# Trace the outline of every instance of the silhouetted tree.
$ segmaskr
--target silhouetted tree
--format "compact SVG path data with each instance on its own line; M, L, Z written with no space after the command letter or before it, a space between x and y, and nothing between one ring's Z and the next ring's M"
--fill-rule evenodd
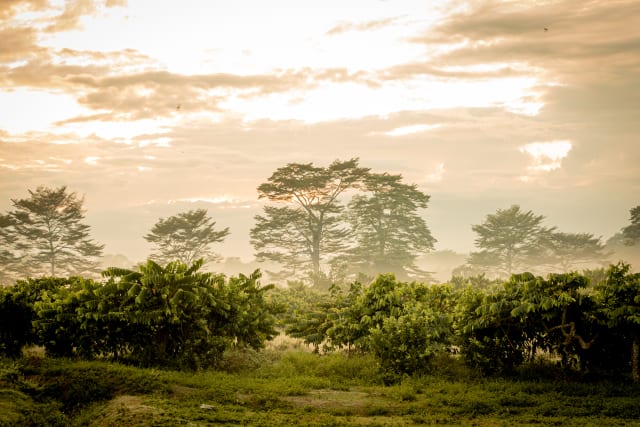
M552 234L551 263L552 265L560 267L564 271L575 269L579 266L585 267L591 264L596 264L602 267L606 266L609 262L608 258L611 254L606 249L600 238L595 237L589 233L570 233L556 232Z
M549 228L541 225L545 218L543 215L536 215L530 211L523 212L518 205L514 205L507 209L498 209L495 214L487 215L484 224L472 225L472 230L478 235L474 243L481 251L471 253L467 263L474 268L493 270L505 276L535 266L535 262L546 256L552 247L552 240L555 227Z
M374 276L379 273L395 273L405 280L412 274L429 275L416 267L415 261L419 254L432 249L435 241L423 217L418 215L419 209L426 209L430 197L418 190L416 186L402 183L402 176L385 174L370 174L365 178L363 188L368 194L354 196L348 206L349 210L348 217L355 234L356 245L350 252L351 266L358 271Z
M16 239L13 227L13 221L10 215L0 215L0 286L5 285L16 278L16 272L15 270L18 259L13 251L13 246Z
M82 208L84 198L68 192L66 186L53 189L41 186L34 191L29 190L30 197L25 199L11 199L15 210L8 213L13 224L11 232L14 239L12 246L16 255L20 257L20 269L27 274L71 275L99 271L99 258L102 254L103 245L95 243L89 236L90 226L82 223L84 212Z
M178 260L186 264L191 264L202 257L206 261L212 261L220 258L209 248L212 244L223 241L229 233L229 227L218 231L214 228L216 223L207 214L207 209L195 209L166 218L160 218L144 238L149 242L155 245L156 250L150 255L153 259L161 263L167 263Z
M322 281L321 262L330 254L334 255L345 249L345 239L349 231L343 227L341 217L344 207L337 198L348 189L358 187L368 172L367 168L359 167L357 158L346 161L335 161L327 167L316 167L311 163L306 164L292 163L277 169L267 181L258 187L259 197L285 204L281 207L265 206L263 215L256 216L256 226L250 231L251 238L258 260L266 260L275 261L295 273L299 269L310 271L315 285Z
M629 245L633 245L640 241L640 205L635 207L630 210L630 222L631 224L623 228L623 235L625 239L625 243Z

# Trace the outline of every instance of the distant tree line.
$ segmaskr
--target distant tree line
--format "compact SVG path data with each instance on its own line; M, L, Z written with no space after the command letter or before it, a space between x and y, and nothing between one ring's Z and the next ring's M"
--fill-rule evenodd
M272 278L280 281L303 280L325 290L333 283L345 283L351 280L371 281L379 273L392 273L402 280L431 281L430 273L416 266L418 258L434 248L435 241L423 215L431 198L413 185L403 183L401 174L375 173L359 165L357 158L344 161L336 160L325 168L309 164L291 163L277 169L267 181L258 187L259 197L270 201L256 217L250 236L257 260L272 262L280 266L280 271L270 272ZM39 187L23 199L11 199L13 209L0 216L0 283L6 284L18 278L45 276L97 275L104 246L91 239L89 226L84 223L83 198L63 186L58 188ZM543 272L576 270L609 264L612 253L600 238L588 233L567 233L544 225L545 217L514 205L486 216L484 223L474 225L476 251L472 251L465 264L454 270L454 276L473 277L481 274L504 278L517 271ZM218 229L206 209L195 209L159 219L143 237L152 245L151 258L163 264L176 260L188 265L201 257L206 263L221 259L211 246L222 241L230 234L229 228ZM633 246L640 240L640 206L631 209L630 223L607 243L616 245L616 250Z
M580 270L587 267L608 265L611 253L600 239L589 233L569 233L557 231L556 227L548 227L543 224L545 217L529 211L523 212L518 204L506 209L498 209L496 213L487 215L484 223L471 226L476 235L475 245L480 250L471 252L466 264L457 269L453 274L472 275L487 273L501 277L508 277L517 271L534 271L539 272Z

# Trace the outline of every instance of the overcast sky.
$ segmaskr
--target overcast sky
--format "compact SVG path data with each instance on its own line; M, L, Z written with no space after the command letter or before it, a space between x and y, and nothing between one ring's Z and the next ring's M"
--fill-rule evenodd
M251 0L94 0L0 0L0 212L11 208L10 198L25 198L38 186L65 186L83 196L94 239L106 244L105 253L120 253L141 261L149 249L142 237L158 219L193 208L205 207L221 227L230 227L231 235L216 249L225 256L252 257L248 231L261 206L256 189L277 168L291 162L312 162L322 167L337 159L360 158L360 163L376 172L398 173L432 197L424 216L437 241L436 249L473 250L472 224L482 223L486 215L514 204L547 217L547 224L566 232L591 232L605 240L629 222L629 209L640 203L640 2L636 0L565 1Z

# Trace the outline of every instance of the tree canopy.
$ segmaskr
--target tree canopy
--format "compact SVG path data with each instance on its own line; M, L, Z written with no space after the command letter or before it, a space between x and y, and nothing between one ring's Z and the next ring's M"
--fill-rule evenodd
M527 270L532 264L532 260L538 260L544 257L551 245L552 235L555 229L543 226L544 215L535 215L532 211L523 212L518 205L514 205L507 209L498 209L495 214L490 214L486 216L484 223L472 226L472 230L477 234L475 242L480 251L471 253L468 262L471 266L489 267L504 275L509 275L513 272Z
M623 228L623 235L625 239L625 243L629 245L633 245L640 242L640 205L635 207L630 210L630 225Z
M257 251L256 255L259 260L269 260L278 262L293 273L301 266L309 266L313 282L317 284L321 279L321 263L330 254L337 254L346 248L345 238L348 232L342 224L340 215L345 208L338 200L339 196L349 189L358 188L369 169L358 166L358 158L345 161L336 160L327 167L317 167L312 164L290 163L276 170L269 179L258 187L259 198L265 198L270 201L284 203L282 207L265 206L264 215L256 215L256 224L250 233L252 243Z
M79 274L98 271L98 264L104 245L95 243L90 237L90 226L83 223L84 215L83 205L84 199L73 192L68 192L66 186L51 188L40 186L34 191L29 190L30 197L23 199L11 199L14 210L0 220L4 223L3 238L9 241L13 259L19 258L19 268L23 274L48 274L52 276L59 274Z
M402 175L376 174L371 173L364 180L363 190L367 193L354 195L348 206L349 210L348 217L355 235L356 243L350 253L351 264L360 271L374 276L379 273L394 273L405 279L414 274L426 275L415 266L415 261L419 254L432 249L435 241L423 217L418 214L420 209L426 209L430 197L418 190L416 185L409 185L402 183Z
M557 266L564 271L569 271L581 267L589 266L593 264L598 264L604 267L608 262L608 258L611 253L607 251L600 238L596 238L592 233L574 233L554 232L552 236L552 252L550 262L552 265Z
M476 245L482 250L471 253L463 269L472 272L488 272L504 277L518 271L530 271L540 273L560 270L568 271L590 267L602 267L608 265L611 254L599 238L589 233L569 233L557 231L555 227L547 227L542 224L546 218L542 215L537 215L530 211L524 212L516 204L507 209L498 209L496 213L487 215L485 223L471 226L477 234Z
M213 261L219 257L210 248L214 243L222 242L229 233L229 228L215 230L215 222L208 215L206 209L196 209L174 215L167 218L160 218L144 238L155 246L155 250L150 257L164 263L178 260L186 264L190 264L201 258L207 261Z

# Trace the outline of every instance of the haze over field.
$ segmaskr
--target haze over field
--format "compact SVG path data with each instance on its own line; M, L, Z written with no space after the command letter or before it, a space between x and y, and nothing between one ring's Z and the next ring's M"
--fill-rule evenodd
M639 204L640 170L640 1L346 1L195 1L169 2L146 0L7 0L0 2L0 211L11 209L11 198L25 198L29 188L64 186L87 197L84 204L94 240L106 244L105 254L123 254L137 262L150 252L144 236L158 219L189 209L206 208L220 227L230 227L231 234L214 249L224 255L252 259L249 230L263 205L255 189L278 168L292 161L326 166L336 159L360 158L360 164L377 172L398 173L432 197L425 215L439 250L472 251L475 237L470 225L481 223L486 215L515 204L545 216L549 224L567 232L588 232L607 239L629 223L629 209Z

